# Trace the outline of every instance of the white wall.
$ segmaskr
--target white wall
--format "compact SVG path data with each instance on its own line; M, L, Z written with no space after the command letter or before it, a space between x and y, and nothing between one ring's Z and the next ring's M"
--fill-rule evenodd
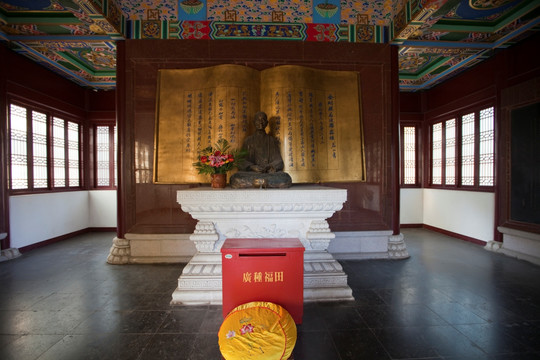
M101 190L97 191L64 192L30 195L10 196L10 235L11 247L20 248L91 227L104 228L117 227L117 203L115 190ZM400 224L424 224L485 241L493 241L495 201L493 193L434 189L401 189L400 216Z
M25 195L11 196L9 200L10 206L10 246L14 248L20 248L91 227L116 227L116 191L80 191Z
M89 191L89 222L88 227L104 228L117 227L117 194L116 190L97 190L95 191Z
M400 224L424 224L423 215L423 189L419 188L405 188L400 190Z
M493 240L495 216L495 193L434 189L400 189L400 224L424 224L487 242Z

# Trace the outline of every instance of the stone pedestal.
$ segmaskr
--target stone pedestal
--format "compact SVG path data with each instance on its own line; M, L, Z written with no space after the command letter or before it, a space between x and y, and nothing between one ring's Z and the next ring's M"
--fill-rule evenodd
M388 245L388 258L393 260L404 259L411 257L408 253L404 240L403 233L398 235L393 235L389 236Z
M194 232L189 239L195 243L197 252L183 270L178 280L178 288L173 292L171 304L221 304L221 247L226 238L299 238L305 248L304 259L304 301L322 301L353 300L352 291L347 284L347 276L340 265L327 250L329 243L336 236L331 231L326 220L335 212L341 209L347 198L347 190L318 186L302 186L296 185L286 189L247 189L237 190L229 188L219 190L208 188L201 188L177 191L177 200L183 211L187 212L198 221Z
M490 251L502 253L509 256L528 261L536 265L540 265L540 234L537 234L500 226L496 229L503 234L503 242L491 241L486 244L485 249Z
M22 255L21 254L17 248L9 248L0 251L0 262L10 260L18 257ZM6 238L7 237L7 233L0 233L0 240L2 240Z

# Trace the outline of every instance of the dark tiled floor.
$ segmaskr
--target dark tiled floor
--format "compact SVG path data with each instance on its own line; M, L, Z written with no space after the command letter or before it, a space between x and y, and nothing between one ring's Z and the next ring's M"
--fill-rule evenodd
M342 262L357 301L342 303L310 303L305 305L303 324L298 327L298 340L293 354L295 360L398 359L432 359L519 360L540 358L540 267L485 251L479 246L420 229L403 229L411 259L398 261L372 260ZM132 265L116 266L105 264L114 233L95 233L81 236L29 252L20 258L0 264L0 359L52 359L56 360L71 359L177 359L220 359L216 334L222 321L220 306L170 307L169 302L183 265Z

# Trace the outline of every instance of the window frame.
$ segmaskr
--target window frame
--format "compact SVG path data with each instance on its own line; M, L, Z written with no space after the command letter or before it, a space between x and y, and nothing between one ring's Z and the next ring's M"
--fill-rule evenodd
M117 162L117 151L118 144L117 133L118 129L115 120L93 120L91 126L92 150L93 161L92 159L92 190L116 190L117 188L118 175L116 166ZM109 185L98 185L99 180L98 175L99 168L98 165L98 143L97 138L98 134L97 129L99 127L109 127ZM116 137L114 136L116 131Z
M85 185L84 172L84 160L83 156L84 152L84 118L31 101L14 96L7 97L7 134L8 138L7 151L7 155L8 195L20 195L59 192L79 191L83 189ZM27 128L26 145L27 151L26 155L27 161L27 187L23 189L12 189L12 171L11 160L12 156L11 131L11 105L13 105L25 108L27 112ZM34 187L34 172L33 135L31 123L33 119L32 114L33 111L45 114L46 118L46 144L47 150L46 159L47 187ZM65 186L54 186L53 123L53 118L63 119L64 123L64 152L66 155L64 163L66 177L65 178ZM69 121L78 125L78 168L79 184L76 186L70 186L69 167L69 157L68 155L69 149L68 125Z
M497 143L497 108L494 101L480 103L466 107L431 118L426 123L427 134L426 165L428 169L427 176L426 187L430 188L467 191L486 192L495 192L497 180L496 161ZM493 185L480 185L480 122L480 111L493 107ZM463 117L474 112L474 156L473 185L463 185L462 169L463 163L463 130ZM455 119L455 152L454 173L455 179L454 184L445 184L446 174L446 140L445 131L446 121ZM441 184L433 184L433 126L438 123L442 123L442 153L441 176Z
M422 185L422 150L422 121L406 120L400 120L400 169L399 178L400 188L420 188ZM415 129L415 180L414 184L405 184L405 180L404 176L405 172L405 154L404 131L405 127L414 127Z

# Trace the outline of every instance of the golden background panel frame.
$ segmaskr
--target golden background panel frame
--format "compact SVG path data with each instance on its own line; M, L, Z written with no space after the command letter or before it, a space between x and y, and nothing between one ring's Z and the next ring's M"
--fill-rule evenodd
M357 72L319 70L301 66L285 65L260 71L241 65L220 65L206 68L182 70L159 70L154 151L154 182L183 184L210 182L207 176L198 174L192 163L196 161L198 150L214 144L221 138L226 138L234 148L240 148L245 137L253 132L253 115L260 110L265 111L270 121L268 130L280 140L285 169L291 176L294 183L365 181L365 161L363 140L359 78Z

